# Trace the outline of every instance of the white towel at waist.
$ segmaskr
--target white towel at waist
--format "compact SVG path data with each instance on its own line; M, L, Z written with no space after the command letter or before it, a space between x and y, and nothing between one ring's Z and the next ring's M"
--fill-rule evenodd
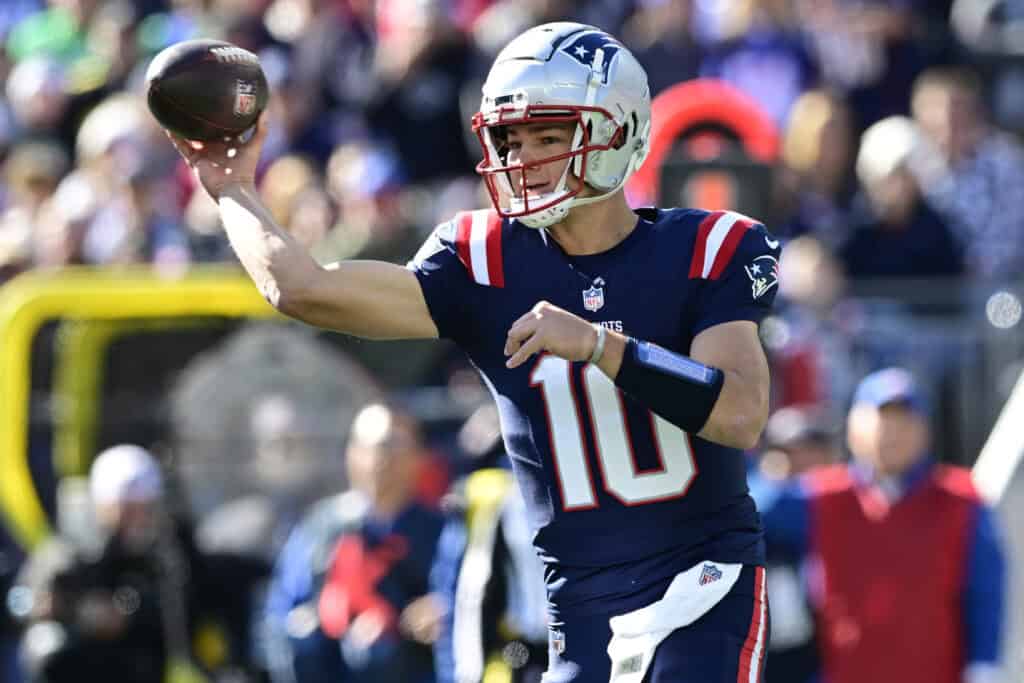
M693 623L718 603L732 588L740 576L742 565L711 562L700 562L675 577L661 599L645 607L609 619L613 635L607 649L612 662L610 683L641 683L658 645L673 631Z

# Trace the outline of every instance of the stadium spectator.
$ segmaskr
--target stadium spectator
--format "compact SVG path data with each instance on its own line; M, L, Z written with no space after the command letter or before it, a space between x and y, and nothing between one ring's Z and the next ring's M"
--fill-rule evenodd
M697 76L701 54L693 38L690 22L692 10L690 0L646 0L639 3L623 29L623 39L631 48L638 60L647 72L652 97L669 87Z
M416 502L413 486L424 455L419 426L408 416L382 404L370 404L355 417L345 458L351 489L315 503L288 538L277 562L267 596L265 623L269 664L274 682L349 681L353 683L426 683L434 680L430 645L436 636L443 605L428 593L428 576L442 524L441 514Z
M10 115L10 123L14 137L21 139L53 137L59 140L69 150L74 141L78 123L70 113L71 103L67 90L65 67L50 57L37 56L14 63L7 77L4 92Z
M812 2L802 1L794 3L798 17L815 60L820 66L823 80L847 97L855 114L855 128L859 131L888 116L903 115L908 112L906 95L914 78L933 58L948 58L948 46L945 54L928 44L936 36L949 37L942 23L946 16L938 9L944 2L913 0L894 2L887 0L821 0Z
M0 531L0 679L8 683L22 683L22 673L17 651L20 638L20 628L11 610L11 603L7 597L15 579L19 567L25 555L6 534Z
M320 212L313 210L316 205L322 206L326 201L319 166L315 166L307 159L298 155L287 155L277 159L267 168L262 185L262 193L269 209L277 220L309 248L323 240L332 224L331 206Z
M913 171L930 157L930 149L919 128L910 118L893 116L875 123L862 136L855 168L864 192L855 203L850 237L840 248L839 255L850 278L876 277L955 276L963 273L963 259L960 246L953 236L951 226L922 199L919 182Z
M765 331L765 340L772 369L773 405L777 407L812 404L842 405L856 383L855 354L852 345L863 323L864 311L848 294L848 282L834 253L815 237L805 235L787 242L780 259L780 310Z
M507 468L481 468L467 476L448 499L452 516L442 533L431 578L436 593L448 608L434 649L438 683L470 683L499 676L514 683L538 683L547 665L547 603L543 581L543 569L531 545L524 501Z
M170 519L163 475L153 455L136 445L118 445L98 454L89 473L89 494L99 534L95 545L89 532L67 528L33 552L23 568L8 598L27 627L22 644L22 654L30 681L53 683L87 680L140 683L160 683L171 668L195 671L197 661L212 671L243 665L247 660L247 622L251 586L263 573L263 565L227 556L204 556L195 548L187 526ZM193 651L193 642L205 645Z
M1024 208L1024 148L1019 141L989 123L985 107L983 86L979 76L967 68L934 68L922 74L915 84L912 95L913 114L922 129L940 153L940 161L917 169L929 200L949 223L965 252L968 271L976 279L1003 281L1019 277L1024 270L1024 233L1019 218Z
M776 0L749 0L744 2L721 3L720 25L702 58L699 72L702 77L722 79L752 97L779 126L784 125L791 107L801 93L817 85L819 81L818 66L811 55L790 3Z
M70 168L70 159L62 147L52 139L19 143L10 152L3 166L3 177L5 185L4 207L0 219L0 282L33 265L33 249L34 233L44 206L53 195L61 179Z
M33 224L34 259L38 265L51 267L85 263L98 264L151 263L157 266L179 269L190 263L191 255L180 216L175 186L166 180L174 167L174 160L150 143L150 135L155 127L141 102L129 94L121 93L108 98L91 110L78 129L75 148L77 166L61 180L56 190L40 208L38 218Z
M254 396L246 416L249 430L246 436L251 448L247 464L233 468L229 487L217 486L214 476L209 478L214 490L202 490L194 483L191 492L196 499L222 497L225 501L203 514L197 527L197 536L203 548L264 558L272 564L297 522L304 516L309 505L337 487L342 477L335 476L337 469L321 450L323 435L317 433L317 419L307 412L299 399L285 391L268 391Z
M1024 20L1024 3L1019 0L953 0L948 16L951 32L965 49L964 57L969 63L984 65L991 106L991 117L994 122L1018 134L1024 131L1024 67L1017 58L1020 54L1019 37Z
M853 461L814 471L764 504L762 511L769 548L807 559L809 592L817 618L824 680L834 683L903 683L914 680L935 683L975 683L998 680L1006 587L1005 560L994 513L980 501L966 469L934 463L931 454L929 419L924 396L907 370L891 367L866 376L857 387L847 419L847 441Z
M784 407L774 412L766 424L758 470L760 475L771 481L782 481L794 479L818 466L836 463L840 458L837 430L833 424L828 407L823 405L809 405L805 404Z
M322 262L349 257L399 260L416 248L420 235L407 221L402 211L402 199L405 180L397 157L390 149L367 140L355 140L338 146L332 153L327 168L327 190L338 208L338 219L325 239L314 248L314 255Z
M471 82L479 59L474 46L465 35L456 30L439 0L387 0L378 4L377 25L378 44L376 53L374 77L379 83L366 108L366 120L373 135L392 142L407 178L413 183L471 173L477 159L472 154L462 102L467 85Z
M448 517L440 538L431 577L432 589L447 607L434 650L438 683L467 683L498 678L516 683L538 683L547 665L547 605L541 565L532 547L525 502L512 477L500 433L498 411L489 400L470 416L457 433L457 444L473 470L454 484L443 505Z
M794 104L782 137L781 160L775 176L778 234L784 238L810 234L834 251L846 237L849 229L849 210L855 187L853 124L848 106L837 94L815 89L802 94Z

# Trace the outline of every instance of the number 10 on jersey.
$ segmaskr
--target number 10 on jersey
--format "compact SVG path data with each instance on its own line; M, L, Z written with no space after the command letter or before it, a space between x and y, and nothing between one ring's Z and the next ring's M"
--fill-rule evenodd
M640 471L637 465L621 393L611 380L596 366L587 364L574 367L580 372L596 447L595 459L600 469L601 481L606 491L626 505L646 504L684 495L697 472L688 434L657 415L650 413L653 442L661 464L660 469ZM564 359L545 354L538 361L531 374L531 385L541 390L546 407L555 474L559 482L564 507L566 511L588 509L598 506L593 476L587 460L581 409L573 388L574 365Z

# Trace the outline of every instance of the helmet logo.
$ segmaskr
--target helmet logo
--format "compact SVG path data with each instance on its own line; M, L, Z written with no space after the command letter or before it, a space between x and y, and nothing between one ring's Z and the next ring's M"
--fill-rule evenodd
M598 49L602 49L604 53L604 71L603 82L607 83L609 70L608 66L622 47L622 45L609 35L598 31L592 31L581 34L559 49L587 68L592 68L595 54Z

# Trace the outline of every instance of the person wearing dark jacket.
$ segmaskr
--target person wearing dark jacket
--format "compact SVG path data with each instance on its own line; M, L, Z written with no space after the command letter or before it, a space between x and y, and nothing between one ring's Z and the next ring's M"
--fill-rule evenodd
M61 683L75 681L103 681L113 683L163 683L169 671L198 671L243 664L251 588L267 569L254 560L203 555L193 543L190 526L168 515L162 471L153 455L139 446L124 444L99 453L90 470L89 494L98 533L91 543L84 534L64 533L51 537L29 556L12 589L25 627L21 649L28 679L34 683ZM216 652L216 657L205 659L191 647L201 631L209 653Z
M932 153L916 124L910 118L893 116L874 124L863 134L856 167L863 193L855 199L849 239L838 250L849 278L881 277L936 277L961 275L964 271L964 257L950 226L924 200L913 171L915 167L929 163Z

